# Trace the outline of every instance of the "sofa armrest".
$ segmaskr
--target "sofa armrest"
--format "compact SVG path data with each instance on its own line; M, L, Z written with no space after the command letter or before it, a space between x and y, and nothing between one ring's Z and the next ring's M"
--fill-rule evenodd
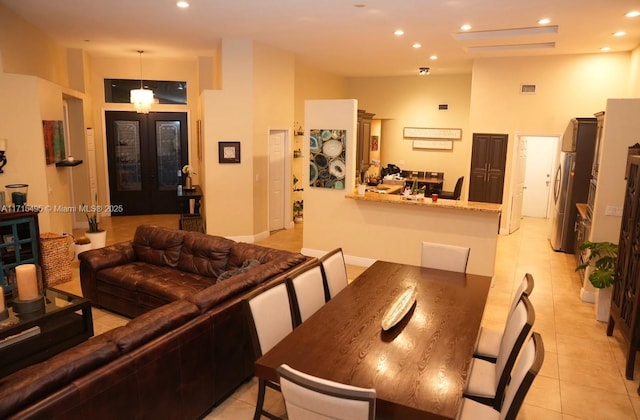
M136 256L131 241L127 241L109 246L84 252L78 255L80 263L80 278L83 296L86 298L96 301L97 297L96 286L96 276L99 271L106 268L122 265L136 261Z

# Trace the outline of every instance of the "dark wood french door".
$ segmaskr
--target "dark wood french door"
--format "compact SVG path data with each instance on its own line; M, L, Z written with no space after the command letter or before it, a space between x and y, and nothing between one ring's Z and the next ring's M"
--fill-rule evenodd
M507 149L508 135L504 134L489 134L473 133L471 168L469 190L469 201L473 201L495 203L501 204L504 186Z
M107 150L111 205L122 205L123 211L112 215L130 215L172 213L178 213L176 194L177 186L180 180L181 168L188 163L188 142L186 113L153 112L148 114L120 111L106 111Z

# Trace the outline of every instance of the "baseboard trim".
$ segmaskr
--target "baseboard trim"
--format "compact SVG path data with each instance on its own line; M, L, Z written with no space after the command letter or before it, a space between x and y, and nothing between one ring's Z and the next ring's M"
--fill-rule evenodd
M345 262L346 264L364 267L368 267L372 265L378 260L375 259L355 256L344 254ZM319 258L331 250L320 250L308 248L302 248L301 253L307 256Z

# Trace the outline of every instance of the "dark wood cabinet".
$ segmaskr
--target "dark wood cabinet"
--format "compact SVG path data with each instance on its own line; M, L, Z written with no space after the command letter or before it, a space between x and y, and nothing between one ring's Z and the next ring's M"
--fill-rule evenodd
M30 263L38 265L40 260L39 233L38 212L0 212L0 286L7 297L11 296L15 288L15 283L9 281L9 274L17 265Z
M487 202L501 204L502 200L505 172L507 148L508 135L504 134L488 134L474 133L473 137L471 169L469 188L469 201Z
M368 113L364 110L358 110L357 123L357 139L356 162L357 172L360 173L363 168L367 168L370 162L370 153L371 125L374 114L372 113Z
M616 280L613 286L609 321L607 329L607 335L611 336L616 325L628 343L628 350L626 368L626 379L633 379L636 353L640 346L640 321L639 316L640 306L638 301L640 294L640 213L638 206L640 197L640 156L636 156L629 159L629 167L619 239L619 251L615 274Z

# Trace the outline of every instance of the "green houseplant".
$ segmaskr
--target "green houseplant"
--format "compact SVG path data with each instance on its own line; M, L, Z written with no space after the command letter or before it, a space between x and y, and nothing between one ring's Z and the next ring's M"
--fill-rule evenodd
M588 276L589 280L594 287L598 289L606 288L612 285L615 281L615 270L618 254L618 245L610 242L597 242L585 241L578 247L582 251L588 251L586 260L581 264L576 267L575 271L583 270L591 267L592 269Z
M94 198L94 203L90 206L83 205L89 228L86 234L89 238L92 245L92 249L101 248L105 246L106 240L106 231L99 227L99 220L98 218L101 208L98 204L98 195L96 191Z

